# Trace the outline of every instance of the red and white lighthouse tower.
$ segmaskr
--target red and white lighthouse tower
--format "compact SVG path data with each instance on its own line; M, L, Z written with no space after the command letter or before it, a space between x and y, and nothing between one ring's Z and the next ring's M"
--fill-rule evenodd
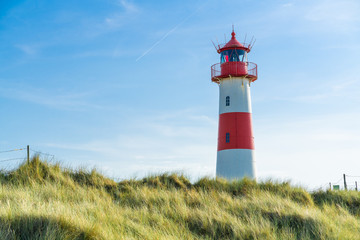
M214 64L211 68L211 80L219 85L219 118L218 141L216 173L216 177L223 177L227 179L239 179L245 177L256 179L254 148L254 140L252 126L250 87L251 83L257 79L257 64L248 62L247 55L250 51L252 47L251 42L248 44L245 43L241 44L235 37L235 33L233 30L231 40L225 44L216 46L217 51L220 55L220 63Z

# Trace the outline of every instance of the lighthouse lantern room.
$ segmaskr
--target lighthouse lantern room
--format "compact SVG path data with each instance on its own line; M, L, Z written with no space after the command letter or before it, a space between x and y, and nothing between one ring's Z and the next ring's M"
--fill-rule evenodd
M216 50L220 55L220 63L214 64L211 68L211 80L219 85L219 117L218 140L216 172L216 176L228 179L240 179L244 177L248 177L252 179L256 179L254 148L254 140L252 126L250 87L251 83L257 79L257 65L248 61L247 56L253 46L253 42L242 44L236 39L234 29L231 34L232 36L231 40L225 44L216 46Z

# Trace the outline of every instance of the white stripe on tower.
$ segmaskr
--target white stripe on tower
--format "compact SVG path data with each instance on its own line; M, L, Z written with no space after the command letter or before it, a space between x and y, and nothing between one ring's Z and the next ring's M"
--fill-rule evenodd
M222 80L219 85L219 91L220 89L219 96L220 97L219 104L219 114L230 112L245 112L252 113L251 107L250 88L249 79L242 77L230 77ZM226 97L229 96L229 106L226 106Z

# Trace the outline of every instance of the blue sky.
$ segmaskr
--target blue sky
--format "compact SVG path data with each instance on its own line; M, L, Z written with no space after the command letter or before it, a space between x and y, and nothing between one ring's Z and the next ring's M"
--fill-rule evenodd
M218 86L210 81L210 66L220 60L211 42L229 40L233 23L239 40L255 35L256 41L248 60L258 64L259 78L251 87L257 167L259 178L290 179L294 182L313 188L338 180L343 174L360 175L360 106L360 31L360 2L355 0L335 1L331 0L227 1L212 0L202 1L140 1L122 0L52 1L33 0L29 1L0 1L0 150L16 148L29 144L31 148L52 154L66 166L97 167L107 175L120 178L141 177L150 173L165 171L182 171L194 178L206 175L213 176L215 171L218 110ZM1 154L0 159L22 156L23 152L16 152L8 155ZM4 167L12 167L16 162L0 163Z

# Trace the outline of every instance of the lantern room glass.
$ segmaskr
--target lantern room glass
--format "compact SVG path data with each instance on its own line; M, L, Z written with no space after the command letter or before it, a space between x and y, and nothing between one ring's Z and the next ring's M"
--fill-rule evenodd
M220 59L221 63L230 62L247 62L247 52L243 50L237 49L229 49L231 50L226 50L221 52Z

